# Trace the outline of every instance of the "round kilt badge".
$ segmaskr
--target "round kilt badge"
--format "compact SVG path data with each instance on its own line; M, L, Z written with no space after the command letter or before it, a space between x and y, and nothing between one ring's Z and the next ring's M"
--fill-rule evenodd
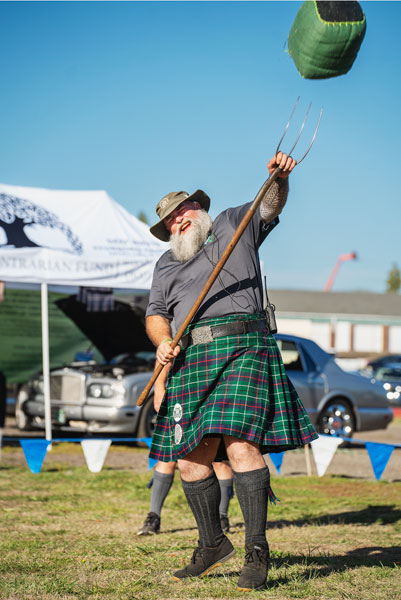
M176 424L174 430L174 441L175 445L177 445L181 443L183 433L182 431L182 427L178 424Z
M181 442L183 434L182 427L177 423L182 419L183 413L181 404L177 403L174 405L173 412L173 418L176 423L175 427L174 428L174 444L177 445Z

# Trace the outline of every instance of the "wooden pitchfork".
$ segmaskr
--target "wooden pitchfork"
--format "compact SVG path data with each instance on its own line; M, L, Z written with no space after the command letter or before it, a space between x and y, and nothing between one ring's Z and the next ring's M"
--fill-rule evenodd
M282 170L278 166L261 187L252 204L243 218L204 286L198 298L170 344L173 350L178 344L184 333L225 264L238 242L247 226L251 220L265 195ZM141 406L144 402L164 366L159 363L155 369L153 375L137 400L137 405ZM315 130L311 141L305 153L297 163L299 165L309 152L315 140L322 115L323 109L321 109ZM311 108L310 103L297 137L292 147L288 153L290 155L296 147L301 136ZM299 96L290 117L283 134L277 146L276 155L280 151L280 147L288 130L299 100Z

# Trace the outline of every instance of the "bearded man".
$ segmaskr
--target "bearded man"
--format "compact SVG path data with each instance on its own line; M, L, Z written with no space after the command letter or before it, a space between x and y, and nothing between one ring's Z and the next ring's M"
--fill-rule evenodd
M181 345L171 350L173 328L178 331L251 203L223 211L213 222L208 214L210 200L204 191L170 193L157 204L156 211L160 220L150 230L158 239L171 242L171 247L156 263L146 316L147 333L157 348L156 358L163 366L172 361L167 387L158 415L150 456L164 462L177 461L185 495L198 525L199 540L189 565L175 573L174 578L202 577L234 555L234 547L222 531L219 516L220 486L211 466L213 461L227 455L233 469L234 485L245 523L245 561L238 584L239 590L263 589L266 585L269 561L269 549L266 537L267 504L270 490L270 474L262 454L288 450L307 444L317 437L295 390L286 375L278 348L266 322L263 304L263 291L258 248L277 224L288 195L288 177L297 161L280 152L267 163L271 175L278 165L283 170L263 198L261 204L182 338Z

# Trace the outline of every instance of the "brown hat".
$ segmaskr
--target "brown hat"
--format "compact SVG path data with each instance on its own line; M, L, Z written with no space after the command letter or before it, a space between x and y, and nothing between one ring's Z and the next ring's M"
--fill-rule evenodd
M183 202L187 200L198 202L204 210L208 211L210 206L210 199L205 192L201 190L197 190L191 195L184 191L170 193L163 197L157 205L156 208L156 212L160 220L150 228L150 231L154 236L163 241L169 241L170 237L170 233L166 228L163 222L164 219L170 214Z

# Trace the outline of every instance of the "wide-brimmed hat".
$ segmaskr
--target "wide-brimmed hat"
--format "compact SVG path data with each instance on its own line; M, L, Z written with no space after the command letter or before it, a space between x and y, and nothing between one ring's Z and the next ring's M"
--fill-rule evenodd
M156 212L160 220L154 225L150 227L150 231L154 236L163 241L169 241L170 233L164 225L163 220L170 214L183 202L187 200L198 202L204 210L208 211L210 206L210 199L204 191L200 190L197 190L191 195L184 191L174 192L168 194L162 198L156 207Z

